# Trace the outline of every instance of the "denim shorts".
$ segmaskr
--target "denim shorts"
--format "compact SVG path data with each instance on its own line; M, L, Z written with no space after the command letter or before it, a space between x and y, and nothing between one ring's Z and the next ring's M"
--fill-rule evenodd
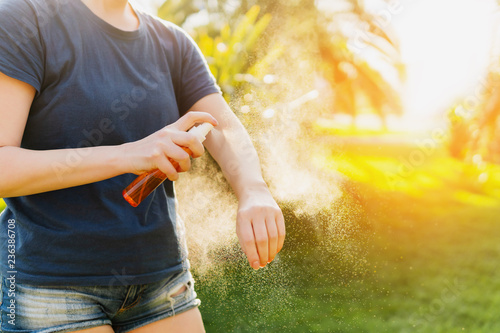
M123 333L171 316L178 314L199 306L200 302L196 297L194 289L194 281L190 272L186 270L179 273L173 274L158 282L149 284L125 286L59 287L35 286L13 282L7 277L2 277L1 296L1 332L34 332L38 333L61 332L68 332L96 327L104 325L111 325L115 332ZM179 294L183 287L187 287L185 291Z

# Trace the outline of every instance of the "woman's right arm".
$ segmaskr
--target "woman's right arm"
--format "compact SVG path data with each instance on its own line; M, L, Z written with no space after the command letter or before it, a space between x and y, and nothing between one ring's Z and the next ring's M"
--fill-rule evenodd
M117 176L126 173L138 174L158 168L172 180L176 180L179 172L187 171L190 167L189 155L180 146L189 148L193 153L193 157L199 157L204 151L202 143L197 140L195 136L185 131L197 123L208 122L217 125L216 120L209 114L201 112L190 112L176 122L141 140L117 146L111 146L37 151L20 148L21 142L29 112L36 90L30 85L0 73L0 198L23 196L88 184ZM176 170L169 159L176 161L180 165Z

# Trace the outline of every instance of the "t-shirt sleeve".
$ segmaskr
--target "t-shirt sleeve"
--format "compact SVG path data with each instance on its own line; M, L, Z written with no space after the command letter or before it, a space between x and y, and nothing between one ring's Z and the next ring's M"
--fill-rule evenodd
M39 20L36 10L30 2L25 0L1 0L0 5L0 72L11 77L27 83L31 85L38 91L40 91L43 78L43 55L41 41L38 24Z
M180 89L177 90L177 101L179 108L180 116L184 115L197 101L210 94L217 93L222 93L214 77L210 71L209 67L201 51L192 38L188 34L180 29L180 42L182 58L180 74Z

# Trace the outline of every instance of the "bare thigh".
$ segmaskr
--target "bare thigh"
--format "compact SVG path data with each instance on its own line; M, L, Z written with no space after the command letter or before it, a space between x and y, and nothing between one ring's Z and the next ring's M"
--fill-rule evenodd
M170 332L181 333L204 333L205 331L202 319L201 314L198 308L194 308L192 309L177 315L161 320L139 328L129 332L132 333L166 333Z
M70 333L114 333L113 329L109 325L105 325L103 326L97 327L88 329L80 330L72 332Z

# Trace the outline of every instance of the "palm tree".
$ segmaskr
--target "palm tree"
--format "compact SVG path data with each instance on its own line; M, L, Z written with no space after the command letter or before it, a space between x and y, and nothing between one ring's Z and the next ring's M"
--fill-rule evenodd
M486 79L485 94L484 99L476 111L476 114L469 126L471 133L470 151L467 157L478 155L483 159L491 162L500 163L500 72L497 67L492 67Z
M319 47L324 64L324 72L331 85L335 95L334 112L341 112L356 116L361 108L369 109L380 116L385 125L386 115L391 114L402 114L402 109L400 95L400 87L405 75L405 70L401 60L398 43L389 27L384 27L378 23L377 18L366 10L362 0L343 0L346 9L335 12L323 18L324 23L319 25Z
M390 29L377 23L377 19L366 10L362 0L331 0L346 9L328 14L320 13L314 0L240 0L235 7L234 1L220 0L216 2L201 0L208 12L214 18L207 28L214 38L219 32L221 27L217 27L217 22L226 21L232 27L236 26L244 14L256 5L261 8L259 18L271 14L272 18L268 30L274 32L261 37L260 45L279 44L284 35L299 45L288 46L296 49L302 47L307 49L301 52L310 58L307 60L316 64L316 71L329 81L335 96L332 108L334 113L346 113L355 117L362 108L379 115L383 122L388 114L400 114L402 109L400 100L399 87L404 77L404 67L401 62L398 44ZM160 9L160 16L180 24L187 18L187 14L196 11L196 0L168 0ZM224 20L216 19L223 16Z
M483 81L482 86L484 93L481 97L480 103L474 108L468 108L463 105L469 104L464 102L452 108L450 113L451 127L451 138L449 148L452 156L461 159L469 161L487 161L500 164L500 35L496 35L492 46L490 59L492 59L486 79Z

